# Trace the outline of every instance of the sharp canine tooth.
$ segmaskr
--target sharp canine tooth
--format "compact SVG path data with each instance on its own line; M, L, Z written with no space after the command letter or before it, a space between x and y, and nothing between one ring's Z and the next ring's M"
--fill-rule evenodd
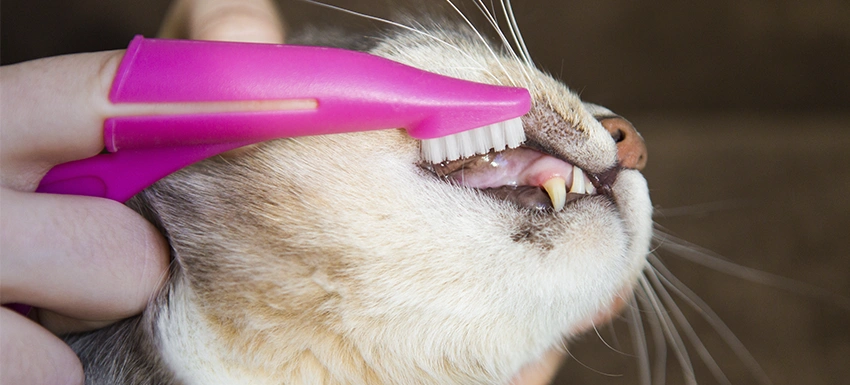
M584 178L585 178L583 170L578 167L573 166L573 171L572 184L569 193L584 194L586 193L585 184Z
M560 177L553 177L543 183L543 187L549 196L555 211L557 212L562 210L566 202L566 180Z

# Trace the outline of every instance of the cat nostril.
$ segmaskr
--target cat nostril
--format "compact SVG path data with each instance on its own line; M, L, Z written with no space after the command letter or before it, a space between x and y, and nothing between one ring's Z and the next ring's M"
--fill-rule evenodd
M647 151L644 140L631 123L625 119L620 117L612 117L598 120L610 134L617 145L618 153L618 160L621 167L633 169L641 170L645 167L647 160Z
M611 135L615 142L615 143L619 143L623 141L625 137L625 133L621 130L618 129L610 133Z

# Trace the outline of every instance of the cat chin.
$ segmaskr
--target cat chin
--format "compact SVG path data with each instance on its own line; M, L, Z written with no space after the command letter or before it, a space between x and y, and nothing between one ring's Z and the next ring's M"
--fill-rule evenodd
M635 273L635 279L646 265L646 256L649 252L653 226L652 221L653 208L651 203L648 185L646 180L638 170L622 170L614 184L612 189L618 208L619 214L625 225L625 234L630 240L627 254L629 258L629 269Z

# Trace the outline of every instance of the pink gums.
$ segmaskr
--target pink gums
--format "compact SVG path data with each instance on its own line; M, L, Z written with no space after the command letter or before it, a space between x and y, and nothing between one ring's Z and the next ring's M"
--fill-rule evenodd
M574 165L531 149L521 147L483 156L470 167L466 167L451 174L451 177L466 186L482 189L506 186L541 186L548 180L555 177L560 177L566 180L568 190L571 186Z

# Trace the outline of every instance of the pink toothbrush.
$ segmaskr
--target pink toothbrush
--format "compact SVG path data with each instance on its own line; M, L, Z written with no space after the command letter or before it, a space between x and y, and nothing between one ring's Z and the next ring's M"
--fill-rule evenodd
M519 145L525 139L519 117L530 109L530 96L526 89L480 84L437 75L368 54L331 48L239 43L153 39L137 36L130 44L117 72L109 97L114 104L135 107L141 105L166 104L174 113L110 117L104 123L104 143L108 152L90 158L58 165L49 171L38 187L37 192L98 196L123 202L156 181L185 166L217 154L246 145L277 138L383 129L404 128L412 137L423 140L423 155L427 161L438 162Z

